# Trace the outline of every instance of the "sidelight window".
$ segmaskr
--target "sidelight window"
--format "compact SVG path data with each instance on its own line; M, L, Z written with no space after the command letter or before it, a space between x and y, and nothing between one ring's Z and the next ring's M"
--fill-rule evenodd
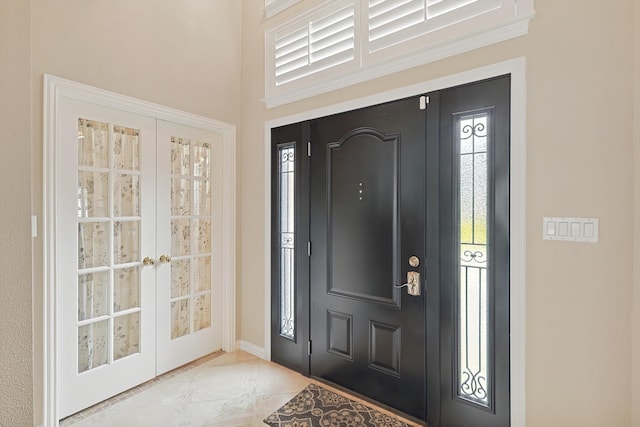
M280 301L279 305L280 319L279 332L284 338L295 339L295 259L294 255L295 245L295 232L294 228L295 216L294 206L295 202L295 148L293 144L286 144L278 147L278 214L279 222L278 226L279 248L279 293Z
M457 357L458 397L485 406L490 406L490 395L489 334L490 292L491 284L488 260L490 256L488 241L489 231L488 198L489 168L488 164L489 122L490 117L487 111L474 114L460 116L457 121L458 163L458 198L457 202L458 224L459 278L457 286L458 353Z

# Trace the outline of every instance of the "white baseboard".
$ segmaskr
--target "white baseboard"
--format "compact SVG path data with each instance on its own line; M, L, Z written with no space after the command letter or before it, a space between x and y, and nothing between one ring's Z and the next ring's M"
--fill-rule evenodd
M270 359L266 353L265 349L254 344L239 339L236 343L236 349L244 351L264 360L268 360Z

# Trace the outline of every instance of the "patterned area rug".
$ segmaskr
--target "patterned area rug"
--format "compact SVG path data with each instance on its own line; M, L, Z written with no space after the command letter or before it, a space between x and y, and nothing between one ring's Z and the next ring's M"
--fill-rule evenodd
M394 416L383 413L368 406L332 392L314 384L310 384L296 396L263 421L271 427L409 427L411 426L401 421Z

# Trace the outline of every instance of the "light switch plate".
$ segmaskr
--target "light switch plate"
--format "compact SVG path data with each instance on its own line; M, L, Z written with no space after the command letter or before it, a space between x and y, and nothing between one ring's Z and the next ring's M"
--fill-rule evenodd
M556 240L582 242L589 242L594 243L598 242L599 224L599 218L558 217L543 217L543 239L548 240Z

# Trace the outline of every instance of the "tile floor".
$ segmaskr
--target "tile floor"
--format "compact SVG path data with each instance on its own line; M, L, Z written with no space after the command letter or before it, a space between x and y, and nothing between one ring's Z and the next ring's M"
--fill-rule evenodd
M289 400L310 383L315 381L273 363L265 361L245 352L238 351L233 353L216 353L171 372L61 421L61 427L95 427L99 426L130 427L183 427L208 426L243 427L266 426L262 420Z

